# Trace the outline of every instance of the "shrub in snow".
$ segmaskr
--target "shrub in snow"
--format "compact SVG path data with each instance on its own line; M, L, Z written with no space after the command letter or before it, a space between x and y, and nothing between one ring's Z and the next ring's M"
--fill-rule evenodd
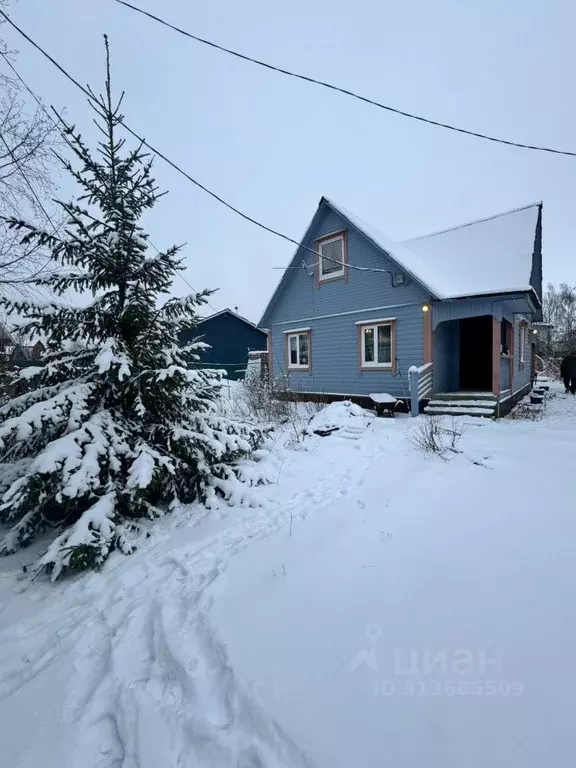
M465 431L465 424L453 417L449 423L441 416L423 416L413 427L408 430L408 438L420 451L437 454L443 457L449 452L458 453L457 446Z
M212 503L217 495L230 496L244 468L240 460L261 444L262 431L220 416L215 405L220 386L219 373L189 367L204 346L198 342L180 349L179 332L196 326L196 306L205 302L208 292L181 299L170 298L158 309L157 299L168 291L177 271L183 269L176 247L148 257L148 238L138 223L142 214L152 207L158 196L151 174L151 160L138 148L126 153L114 132L122 116L111 100L109 68L105 94L93 102L103 137L96 160L72 127L62 126L78 164L63 163L85 192L77 203L60 203L68 219L63 235L49 234L21 221L10 220L9 225L23 236L21 241L47 247L54 262L67 269L37 280L61 296L69 290L91 295L91 302L81 308L58 303L4 302L9 312L18 312L27 319L26 332L46 339L45 365L22 370L18 394L0 408L0 522L10 527L0 544L0 553L7 554L31 542L42 530L53 529L58 532L38 565L57 577L64 569L100 567L112 550L132 551L127 535L137 518L155 518L179 503L199 500Z

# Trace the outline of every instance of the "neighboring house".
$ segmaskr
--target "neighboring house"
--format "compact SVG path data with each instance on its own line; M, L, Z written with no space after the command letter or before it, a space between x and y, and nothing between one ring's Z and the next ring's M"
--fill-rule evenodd
M541 249L542 207L539 203L400 244L394 242L323 197L301 243L270 301L259 325L268 330L270 365L275 378L286 374L301 398L364 398L372 393L386 393L409 400L409 368L422 366L420 398L431 399L430 406L447 413L463 408L484 415L504 412L531 386L532 322L541 319L542 263ZM320 254L319 260L306 247Z
M6 327L0 321L0 363L11 366L24 367L37 364L46 349L40 340L33 345L24 345L15 340Z
M267 334L253 323L228 308L200 320L195 330L181 334L180 339L180 344L186 344L196 338L211 346L202 353L199 363L202 367L219 368L226 369L229 378L234 379L242 378L247 370L249 351L262 351L267 349Z

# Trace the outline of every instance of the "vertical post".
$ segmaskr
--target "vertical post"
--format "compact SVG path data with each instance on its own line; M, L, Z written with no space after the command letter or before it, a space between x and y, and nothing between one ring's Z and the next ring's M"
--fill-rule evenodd
M408 373L409 377L410 400L411 408L411 416L415 417L419 415L419 402L418 391L419 375L417 366L411 366Z
M274 375L272 355L272 328L267 329L267 349L266 372L266 377L267 381L271 383L273 381Z
M428 304L429 310L423 313L424 333L424 364L429 363L433 361L433 338L432 315L432 307Z
M500 393L501 377L500 364L501 358L501 321L494 317L493 318L492 351L492 390L493 394L499 397Z

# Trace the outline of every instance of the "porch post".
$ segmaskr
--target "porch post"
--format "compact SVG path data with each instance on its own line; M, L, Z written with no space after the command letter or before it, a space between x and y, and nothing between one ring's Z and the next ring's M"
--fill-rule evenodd
M411 366L408 373L409 377L410 402L411 408L411 416L415 417L419 415L419 395L418 391L419 387L419 374L417 366Z
M424 350L423 348L424 365L433 361L433 338L432 315L432 306L428 304L429 310L423 313L424 317L423 319L424 325L423 331L424 333Z
M492 351L492 391L494 395L499 396L500 392L500 384L501 374L500 365L501 343L501 321L494 317L493 318Z

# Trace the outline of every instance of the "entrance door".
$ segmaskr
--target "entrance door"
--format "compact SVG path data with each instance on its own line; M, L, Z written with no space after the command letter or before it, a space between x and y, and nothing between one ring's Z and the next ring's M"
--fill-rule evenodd
M460 386L461 390L478 391L492 391L492 350L493 320L491 315L471 318L460 319Z

